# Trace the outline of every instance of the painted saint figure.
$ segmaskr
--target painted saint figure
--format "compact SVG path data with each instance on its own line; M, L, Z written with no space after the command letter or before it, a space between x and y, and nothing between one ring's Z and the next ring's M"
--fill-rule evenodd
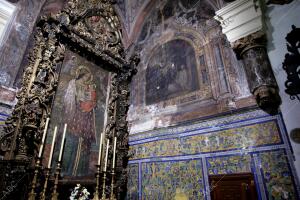
M66 161L68 167L64 170L66 175L79 176L85 175L89 170L89 159L91 144L95 141L96 137L95 116L95 110L97 102L96 85L94 81L93 76L89 68L82 65L76 70L75 77L69 81L67 89L64 96L65 111L68 127L69 138L67 137L65 152L66 155L64 160Z

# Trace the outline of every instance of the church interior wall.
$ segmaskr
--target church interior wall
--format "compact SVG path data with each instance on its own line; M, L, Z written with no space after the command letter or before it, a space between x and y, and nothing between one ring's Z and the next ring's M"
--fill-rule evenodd
M299 180L297 174L300 174L300 158L299 145L289 139L289 134L292 129L299 128L299 101L290 99L284 92L286 75L282 68L286 42L284 38L293 24L299 27L299 0L286 5L270 7L268 11L269 20L268 39L272 41L268 48L269 56L280 91L282 102L280 114L271 116L257 108L255 101L249 90L242 62L237 59L219 25L213 18L214 12L226 4L221 1L200 1L202 6L194 6L197 1L168 1L118 0L118 12L122 17L124 38L122 43L128 48L128 52L139 51L141 58L137 73L131 85L131 104L128 116L130 127L130 158L128 170L128 199L173 199L181 195L191 199L210 199L209 175L230 174L250 172L254 174L256 189L260 199L271 199L273 195L288 195L289 199L300 198ZM42 9L44 1L30 1L20 0L15 4L18 8L18 13L6 43L0 51L1 74L0 99L0 132L16 101L16 97L27 55L32 43L31 34L36 20L40 13L54 13L60 10L63 4L60 0L48 0ZM190 51L181 50L179 45L185 45ZM157 74L166 74L158 80ZM147 88L154 91L149 95ZM279 188L281 192L274 192ZM188 77L181 80L180 77ZM184 67L176 64L181 63Z
M196 199L210 199L210 193L208 176L219 174L230 174L250 172L254 174L256 187L260 199L272 199L277 195L289 194L287 198L294 199L299 198L299 180L297 175L298 165L294 161L297 156L297 147L294 143L292 149L289 137L289 129L285 129L284 109L281 114L272 116L256 108L255 103L247 87L247 83L243 68L243 64L237 59L217 24L212 26L214 22L207 20L205 24L192 24L192 17L184 20L184 12L179 9L164 15L156 14L161 12L170 5L165 1L154 8L158 9L147 10L147 5L139 6L144 9L131 11L145 18L144 21L136 18L128 22L129 36L140 53L141 59L137 74L134 78L132 86L131 107L129 111L130 134L130 151L128 193L128 199L175 199L181 197ZM164 66L168 59L172 62L171 50L164 54L162 48L168 49L168 42L179 38L188 41L194 47L197 60L196 64L198 73L201 72L200 57L204 53L209 82L207 99L201 83L198 92L189 92L183 95L179 94L168 98L169 91L165 85L171 84L166 80L160 84L146 74L148 69L158 63L157 68ZM164 89L151 104L147 103L147 85L150 78L150 84L157 84L156 89ZM285 15L285 20L298 17ZM200 83L204 80L201 75L197 77ZM141 23L140 30L133 25ZM222 75L222 66L219 62L223 62L224 70ZM277 188L283 189L279 193L275 192ZM273 66L273 56L269 57ZM286 5L295 9L295 5ZM286 33L279 36L285 38ZM281 8L284 13L287 8ZM156 58L151 60L152 54ZM290 121L295 122L298 117ZM285 88L280 88L281 93ZM218 44L220 49L216 49ZM281 15L277 15L279 19Z
M285 92L286 88L285 84L287 80L287 74L283 67L283 63L287 52L288 54L286 37L288 33L292 32L292 25L294 25L298 28L300 27L300 23L299 21L300 15L298 11L300 8L300 1L294 1L292 3L280 6L269 6L267 13L267 19L269 23L267 24L268 36L268 53L274 73L276 79L280 90L280 94L282 101L281 107L280 107L289 135L291 139L291 145L293 146L295 158L295 164L297 171L298 176L300 176L300 152L299 143L296 143L291 137L291 131L299 129L300 119L300 101L296 99L291 99L290 95Z
M128 199L175 199L180 195L193 199L209 199L210 192L208 176L220 174L229 174L250 172L254 174L256 186L260 199L271 199L275 192L276 188L280 188L289 195L288 199L296 199L299 192L295 169L292 163L293 157L292 152L283 120L281 115L271 116L257 109L245 111L232 113L218 117L188 123L181 125L148 131L144 133L131 135L130 140L130 155L132 156L129 162L129 166Z

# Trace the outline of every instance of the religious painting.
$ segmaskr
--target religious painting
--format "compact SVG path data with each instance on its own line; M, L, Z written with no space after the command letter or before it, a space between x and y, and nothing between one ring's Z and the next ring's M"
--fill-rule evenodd
M149 60L146 72L146 103L147 105L167 100L176 97L184 95L199 89L197 66L195 52L192 46L188 42L184 40L176 39L163 44L155 49L154 50Z
M58 137L57 139L53 162L56 160L60 146L64 124L67 123L67 130L66 139L62 163L62 172L65 177L72 177L93 176L98 155L100 135L103 130L103 126L106 103L107 90L109 78L109 72L106 71L70 51L67 51L64 62L61 69L60 77L58 87L51 114L51 122L49 130L51 136L55 126L58 126ZM53 140L48 137L48 145ZM49 154L46 150L45 157Z

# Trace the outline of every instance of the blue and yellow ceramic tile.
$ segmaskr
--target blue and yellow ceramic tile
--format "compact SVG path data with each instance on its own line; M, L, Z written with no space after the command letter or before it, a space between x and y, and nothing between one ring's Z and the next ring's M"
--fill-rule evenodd
M269 121L262 123L249 125L241 127L233 128L204 134L200 134L191 136L179 137L171 139L165 140L161 140L140 144L130 146L130 150L134 156L130 159L139 159L153 157L175 156L182 155L194 154L212 152L222 151L245 148L262 146L264 145L277 144L282 143L276 121Z
M138 164L129 164L127 170L128 170L128 174L127 191L127 199L130 200L137 200L139 196L138 185L138 180L139 168Z
M268 194L268 198L274 200L288 199L290 200L297 199L292 175L288 164L287 157L283 149L279 151L274 151L258 153L258 157L260 166L262 171L266 190Z
M145 200L151 199L152 200L165 200L184 199L195 200L204 199L204 189L201 160L190 160L186 161L178 161L162 162L142 163L142 199Z
M209 175L226 174L238 173L242 173L251 172L251 157L248 153L247 155L241 155L225 156L219 157L207 158L207 163L208 171Z

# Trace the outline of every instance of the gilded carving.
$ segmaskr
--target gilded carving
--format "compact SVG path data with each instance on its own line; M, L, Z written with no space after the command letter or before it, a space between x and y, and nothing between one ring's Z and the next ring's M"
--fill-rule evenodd
M112 5L112 1L104 0L100 1L90 0L69 0L65 9L55 15L47 16L43 16L37 24L37 28L35 34L35 44L29 57L29 62L24 71L22 82L22 87L17 96L18 102L11 117L7 122L5 130L7 133L0 138L0 149L6 160L25 160L31 162L36 154L37 147L41 140L42 130L44 129L46 118L51 115L52 104L56 91L61 67L66 49L69 49L91 61L106 70L112 72L111 88L108 109L108 122L105 131L107 138L118 137L117 151L116 170L117 177L115 187L118 195L118 199L125 195L127 178L127 173L126 169L128 157L128 134L126 117L128 109L129 85L132 77L136 72L136 67L139 61L138 57L135 55L127 59L121 42L120 23ZM25 169L24 173L29 173Z

